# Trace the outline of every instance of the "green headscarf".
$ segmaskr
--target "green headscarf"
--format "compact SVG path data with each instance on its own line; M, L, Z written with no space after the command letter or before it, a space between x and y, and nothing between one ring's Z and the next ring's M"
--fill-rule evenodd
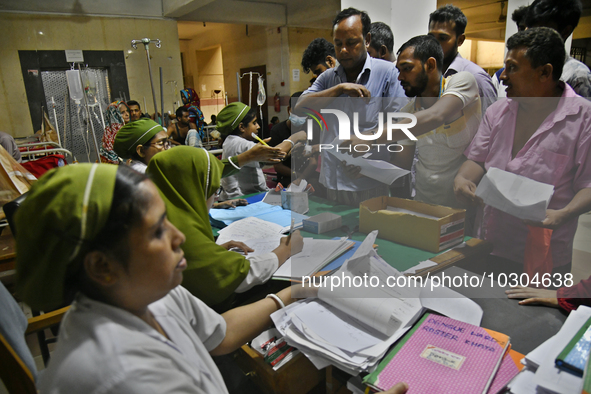
M93 240L105 225L110 211L116 178L117 166L106 164L78 164L50 170L32 186L25 200L16 212L15 221L17 231L16 244L16 288L20 297L33 309L49 311L61 306L64 302L64 286L67 273L77 267L70 267L76 258L86 252L87 242Z
M233 102L226 106L220 112L217 117L217 121L216 125L219 132L224 135L230 135L234 129L239 126L240 123L246 115L250 110L251 108L247 105L240 102Z
M166 205L168 218L186 237L186 241L182 246L188 266L183 275L183 286L200 299L211 306L217 305L231 296L250 271L250 262L242 255L229 251L215 243L212 233L206 201L219 188L224 166L218 159L203 149L187 146L181 146L161 152L153 157L148 166L146 173L157 186Z
M113 146L113 150L123 159L128 159L132 157L135 152L138 145L144 145L154 137L158 133L163 130L163 127L151 119L144 118L129 123L121 128L116 134Z

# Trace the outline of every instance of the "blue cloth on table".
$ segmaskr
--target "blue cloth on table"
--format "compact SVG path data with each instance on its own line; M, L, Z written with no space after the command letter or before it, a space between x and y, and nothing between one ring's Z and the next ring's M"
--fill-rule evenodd
M210 209L210 221L215 227L222 228L230 224L235 221L248 217L254 217L286 227L290 227L293 218L296 224L301 225L302 220L309 217L289 210L285 210L280 206L271 205L264 202L255 203L230 209ZM222 222L224 226L214 224Z
M266 192L262 192L246 198L245 199L249 204L253 204L259 202L263 200L266 194Z
M262 202L256 203L229 209L210 209L210 215L213 219L224 222L227 226L228 225L235 221L248 217L257 216L275 211L280 211L283 209L279 206L275 206Z

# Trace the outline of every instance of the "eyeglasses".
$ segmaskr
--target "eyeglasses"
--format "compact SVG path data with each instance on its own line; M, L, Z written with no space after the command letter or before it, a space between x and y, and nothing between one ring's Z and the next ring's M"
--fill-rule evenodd
M152 146L158 149L168 149L171 147L171 143L169 139L170 138L167 138L163 139L153 143L146 144L143 146Z

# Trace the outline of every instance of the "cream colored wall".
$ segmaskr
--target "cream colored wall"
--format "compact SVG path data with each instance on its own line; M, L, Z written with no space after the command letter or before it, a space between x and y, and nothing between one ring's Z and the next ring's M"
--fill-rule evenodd
M310 85L309 81L313 78L313 73L305 74L303 71L301 63L303 53L310 43L312 41L316 38L324 38L331 42L332 42L331 29L317 29L295 28L289 28L289 49L290 53L289 60L289 78L292 79L292 70L297 68L300 72L300 81L298 82L290 81L290 94L300 91L306 90Z
M208 124L211 119L211 115L216 115L224 106L224 99L225 84L223 72L223 63L221 45L214 48L195 51L197 64L198 78L195 89L198 91L201 98L201 109L204 115L205 120ZM222 91L220 94L216 95L214 91L218 89Z
M142 44L136 51L132 49L130 43L132 39L140 39L144 37L162 40L162 46L159 50L151 45L152 68L158 104L160 107L159 82L159 67L163 67L163 81L176 80L182 89L182 79L179 42L176 21L159 19L144 19L32 15L0 13L0 35L2 42L0 49L0 128L16 137L28 136L34 132L31 121L18 53L18 50L64 50L68 49L126 51L126 65L130 97L142 103L145 96L149 112L153 112L153 107L145 51ZM164 89L164 110L169 111L173 100L171 89L165 84Z
M505 43L504 42L478 41L477 58L477 63L486 70L488 68L499 68L503 67Z
M505 46L504 42L477 40L467 40L458 49L461 56L474 62L487 71L490 69L494 69L503 67L504 59L504 50Z
M188 81L192 79L196 84L200 79L200 72L196 54L198 50L210 49L214 47L221 47L223 70L224 87L228 94L229 101L237 100L237 92L236 73L243 68L265 65L268 74L264 77L267 81L267 100L269 116L278 116L283 120L288 116L284 107L280 113L276 113L273 108L273 96L277 91L282 96L289 95L288 70L287 29L270 28L259 26L249 26L247 35L245 25L208 23L198 35L189 40L182 40L181 47L185 63L185 76ZM208 122L211 115L216 107L202 107L205 118ZM207 86L207 92L202 92L199 85L199 89L195 88L203 98L211 98L211 89ZM281 64L282 40L284 44L283 53L283 74ZM253 84L253 89L257 88L256 78ZM285 86L280 85L284 79ZM224 107L220 105L220 110Z

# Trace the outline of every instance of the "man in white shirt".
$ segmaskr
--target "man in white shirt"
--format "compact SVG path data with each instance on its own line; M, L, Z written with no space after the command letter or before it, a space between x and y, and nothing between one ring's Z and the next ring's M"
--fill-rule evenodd
M459 168L466 159L463 153L476 133L481 119L480 99L476 79L468 72L460 72L446 78L442 76L443 60L443 52L436 39L430 36L417 36L403 44L399 51L396 65L400 73L399 78L407 96L415 98L400 112L414 113L417 117L417 125L410 130L418 139L416 143L417 152L416 171L416 200L451 207L460 207L453 191L453 180ZM410 168L414 154L414 141L403 140L404 150L396 155L400 166Z

